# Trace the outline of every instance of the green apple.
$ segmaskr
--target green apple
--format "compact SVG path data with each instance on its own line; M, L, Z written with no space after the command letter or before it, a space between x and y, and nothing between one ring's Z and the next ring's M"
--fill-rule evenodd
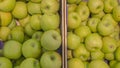
M81 21L83 21L87 20L90 14L90 12L88 6L83 3L81 3L77 6L76 11L81 18Z
M41 53L41 48L40 44L37 40L33 39L30 39L28 40L23 43L22 50L23 56L27 58L36 58L40 57Z
M84 63L79 59L77 58L73 58L67 61L69 62L66 64L68 64L68 68L85 68L85 67Z
M68 12L71 13L69 12L74 12L77 6L76 4L68 4L67 8L68 6Z
M0 26L7 26L11 23L12 19L12 14L9 12L4 12L0 11Z
M120 21L120 6L117 6L114 8L113 9L112 15L113 17L116 21Z
M101 49L103 44L101 36L97 33L93 33L89 35L88 35L85 40L85 45L87 49L91 52L96 51Z
M38 3L42 1L43 0L29 0L32 2Z
M90 28L92 32L97 32L97 26L98 24L101 20L99 18L93 17L89 19L87 24L89 28Z
M112 34L108 35L113 38L117 41L119 41L120 40L119 36L119 32L115 32L117 31L113 32Z
M40 68L40 64L38 60L34 58L29 58L25 59L20 65L19 68Z
M114 67L115 68L119 68L120 66L120 62L119 62L115 64Z
M12 13L15 18L20 19L24 18L28 15L27 12L27 6L25 2L19 1L17 2L16 3L15 7L12 12Z
M77 12L70 12L72 13L68 13L68 29L74 29L79 27L81 23L81 19Z
M41 46L47 50L57 50L61 45L61 36L57 31L53 30L49 30L49 31L44 32L41 38Z
M31 27L33 28L31 29L37 30L41 30L41 25L42 27L41 22L40 18L41 20L41 15L39 14L36 14L32 15L29 22ZM44 23L44 22L43 21L43 23Z
M67 3L70 4L78 4L82 1L80 0L67 0Z
M12 63L8 58L4 57L0 57L0 68L12 68L13 67Z
M109 35L114 32L114 26L112 22L109 21L111 20L106 20L108 19L104 20L103 20L99 23L97 28L100 35L105 36Z
M22 44L18 42L13 40L8 40L10 41L5 42L3 49L3 53L5 57L12 59L16 59L20 58L22 53L21 48L22 48Z
M46 14L53 13L57 13L60 7L60 4L58 0L42 0L41 3L41 9L42 13L48 13Z
M88 26L81 26L77 28L74 30L74 33L80 37L82 39L86 38L90 33L91 35L91 32Z
M102 60L93 60L93 62L92 60L88 66L88 68L110 68L107 63L106 63Z
M104 4L102 0L88 0L88 6L91 13L96 14L102 12L104 8Z
M101 19L105 14L104 11L102 11L96 14L91 14L92 17L99 18Z
M106 0L102 1L104 2L104 12L109 13L111 13L114 7L118 6L118 0Z
M41 40L41 36L42 38L43 32L42 31L38 31L36 32L32 35L32 39L35 39L40 42Z
M109 62L110 68L114 68L114 66L117 65L115 64L119 62L115 60L113 60Z
M82 21L80 25L81 26L87 26L88 20L84 20L86 21Z
M11 30L12 29L17 26L16 20L14 18L8 26Z
M40 60L41 68L61 68L62 66L61 57L59 53L52 51L48 51L50 52L46 52L41 56Z
M31 37L34 33L35 32L37 31L33 29L32 28L30 25L30 23L28 23L25 27L25 33L29 36Z
M77 48L79 45L81 41L80 37L75 34L71 32L69 32L67 36L67 45L68 49L72 49L72 50Z
M28 16L22 19L19 19L19 24L23 27L24 27L28 24L31 17L29 14Z
M2 41L6 41L7 40L11 30L9 29L11 28L5 27L0 27L0 38Z
M15 31L18 30L20 31L24 31L24 28L23 27L18 25L18 26L15 27L11 30Z
M106 53L105 55L105 59L110 60L108 61L113 60L114 60L114 53Z
M118 61L120 61L120 47L118 47L115 52L115 59Z
M53 30L58 28L60 23L60 17L58 13L54 14L46 14L42 15L40 21L41 19L41 26L42 30L46 31L49 30ZM44 1L45 0L43 0L43 1Z
M114 38L108 37L103 37L103 43L102 52L106 53L110 53L115 51L117 47L117 43L116 40L112 39Z
M15 66L12 68L20 68L20 66Z
M0 0L0 10L6 12L12 11L14 9L16 2L16 0Z
M80 44L77 48L73 50L73 56L82 60L83 61L84 61L88 60L90 56L90 52L86 49L84 44Z
M88 68L89 62L85 61L84 63L85 67L86 68Z
M99 60L97 59L102 60L104 59L104 53L100 50L92 52L91 53L91 60Z
M29 3L27 3L28 12L32 15L35 14L41 14L41 8L40 3L34 3L29 1ZM32 0L34 1L36 0Z
M73 50L67 50L67 59L69 59L73 58L72 51Z

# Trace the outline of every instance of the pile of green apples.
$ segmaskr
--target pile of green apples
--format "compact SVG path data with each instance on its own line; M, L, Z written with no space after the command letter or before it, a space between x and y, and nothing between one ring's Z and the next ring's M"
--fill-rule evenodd
M67 56L68 64L67 62L68 68L120 68L120 40L119 36L120 30L119 26L120 18L120 6L118 0L90 0L86 1L78 0L67 0L68 14L67 27L68 29L67 34L67 48L68 58Z
M62 66L62 58L60 54L59 52L58 54L58 49L60 48L61 44L61 32L59 26L60 28L60 12L59 14L60 8L60 1L58 0L0 0L0 43L4 43L2 48L2 44L0 44L1 47L0 52L0 68L61 68Z

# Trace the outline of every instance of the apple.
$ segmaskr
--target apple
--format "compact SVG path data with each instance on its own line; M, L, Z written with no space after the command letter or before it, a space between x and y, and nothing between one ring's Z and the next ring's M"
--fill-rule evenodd
M13 67L12 63L8 58L4 57L0 57L0 68L12 68Z
M27 3L28 12L32 15L35 14L41 14L41 8L40 3L34 3L29 1L29 3ZM35 1L37 0L32 0Z
M31 27L33 28L31 29L37 30L41 30L41 25L42 27L41 23L41 19L40 21L41 15L39 14L35 14L33 15L32 15L29 22ZM44 22L43 21L43 23L44 23Z
M53 30L59 28L60 22L60 17L58 13L54 14L46 14L42 15L40 20L41 22L41 26L42 30L46 31L49 30ZM43 0L43 1L44 1L45 0Z
M34 39L30 39L28 40L23 43L22 50L23 56L26 58L36 58L40 57L41 53L41 47L40 43L36 40Z
M115 64L119 62L115 60L112 60L109 62L110 68L114 68L114 66L117 65Z
M2 41L6 41L7 40L11 30L9 29L11 28L5 27L0 27L0 38Z
M87 5L83 3L81 3L77 6L76 11L81 18L81 21L83 21L87 20L90 14L90 13L89 9Z
M69 4L67 5L68 9L69 14L70 12L74 12L77 6L76 4Z
M42 31L38 31L36 32L32 35L32 39L35 39L40 42L41 40L41 36L42 38L43 32Z
M88 66L88 68L110 68L107 63L106 63L102 60L93 60L93 62L92 60Z
M99 60L97 59L102 60L104 59L104 53L100 50L92 52L91 53L91 60Z
M71 32L69 32L67 36L67 45L68 49L72 49L72 50L76 49L79 45L81 41L80 37L75 34Z
M57 31L53 30L49 30L49 31L44 32L41 38L41 46L47 50L57 50L61 45L61 36Z
M85 67L86 68L88 68L89 62L85 61L84 63Z
M18 42L13 40L8 40L10 41L5 42L3 49L3 52L4 56L10 59L17 59L21 57L22 51L21 53L22 44Z
M102 0L88 0L88 5L89 9L92 14L96 14L103 11L104 7L104 4Z
M72 4L78 4L82 1L80 0L67 0L67 3Z
M59 53L52 51L48 51L50 52L46 52L41 56L40 60L40 64L42 68L61 68L62 67L61 56L60 57Z
M25 2L19 1L17 2L16 3L15 7L12 11L12 14L15 18L20 19L24 18L28 15L27 12L27 6Z
M29 0L32 2L38 3L42 1L43 0Z
M113 38L117 41L119 41L120 40L119 36L119 32L115 32L117 31L113 32L112 34L108 35Z
M114 60L114 53L106 53L105 55L105 59L110 60Z
M115 52L115 59L118 61L120 61L120 47L118 47Z
M111 13L114 7L118 6L118 0L106 0L102 1L104 2L104 12L109 13Z
M92 17L99 18L101 19L105 14L104 11L102 11L96 14L91 14Z
M117 6L113 8L113 10L112 14L113 18L117 21L120 21L120 6Z
M113 38L109 37L103 37L103 43L102 52L106 53L110 53L115 51L117 47L116 39L115 41Z
M73 56L82 60L83 61L84 61L88 60L90 56L90 52L86 49L84 44L80 44L77 48L73 50Z
M97 32L97 27L99 23L101 20L99 18L93 17L89 19L87 24L89 28L90 28L92 32Z
M26 16L25 18L21 19L18 20L20 25L23 27L24 27L28 24L31 17L30 15Z
M19 68L40 68L40 64L38 60L34 58L29 58L25 59L20 65Z
M111 20L106 20L108 19L104 20L103 20L99 23L97 28L100 35L105 36L109 35L114 32L114 26L112 22L109 21Z
M80 25L81 26L87 26L88 20L84 20L86 21L82 21Z
M91 52L99 50L102 48L103 44L101 36L97 33L93 33L89 35L88 35L85 40L85 45L88 51L89 50Z
M15 31L17 30L20 31L24 31L24 28L21 26L19 25L15 27L11 30Z
M72 51L73 50L67 50L67 59L69 59L73 58Z
M12 14L9 12L4 12L0 11L0 22L1 24L0 25L3 26L7 26L11 23L12 19Z
M12 29L17 26L15 19L14 18L8 26L11 30Z
M16 0L0 0L0 10L6 12L12 11L14 9L16 2ZM3 7L3 5L4 5L4 6Z
M68 13L68 20L67 25L68 23L68 29L74 29L79 27L81 23L81 19L77 12L70 12L72 13Z
M47 13L48 14L53 13L57 13L60 7L60 4L58 0L42 0L41 3L41 9L42 13Z
M115 68L119 68L120 66L120 62L119 62L115 64L114 67Z
M77 58L73 58L67 61L69 62L66 64L68 64L68 68L85 68L85 67L84 63L79 59Z

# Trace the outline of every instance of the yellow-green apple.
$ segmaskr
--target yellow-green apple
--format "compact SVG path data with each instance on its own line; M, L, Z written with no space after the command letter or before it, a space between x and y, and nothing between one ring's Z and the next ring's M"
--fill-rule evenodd
M120 61L120 47L118 47L115 52L115 59L118 61Z
M102 0L88 0L88 5L89 9L92 14L96 14L102 12L104 8L104 4Z
M118 0L106 0L102 1L104 2L104 12L107 13L111 13L114 7L118 6Z
M10 41L5 42L3 49L3 52L4 56L10 59L16 59L20 58L22 53L21 48L22 48L22 44L18 42L13 40L8 40Z
M57 31L53 30L49 30L45 32L44 32L41 38L41 46L47 50L57 50L61 45L61 36Z
M69 14L70 12L74 12L77 6L76 4L69 4L67 5L68 9Z
M27 12L27 6L25 2L19 1L17 2L16 3L15 7L12 12L12 13L15 18L20 19L24 18L28 15Z
M97 27L99 23L101 20L99 18L93 17L89 19L87 24L89 28L90 28L92 32L97 32Z
M60 23L60 17L58 13L54 14L46 14L42 15L40 21L41 19L41 26L42 30L46 31L49 30L53 30L58 28ZM33 20L33 22L34 22L34 21Z
M103 37L103 43L102 52L106 53L110 53L115 51L117 47L117 43L116 40L110 37Z
M40 3L34 3L29 1L29 3L27 3L27 7L28 11L31 15L36 14L41 14L41 8ZM34 0L34 1L35 1L36 0Z
M109 62L110 68L114 68L115 64L119 62L116 60L112 60Z
M113 8L113 10L112 14L113 18L117 21L120 21L120 6L117 6Z
M67 61L69 62L66 64L68 64L68 68L85 68L85 67L84 63L79 59L77 58L73 58Z
M7 40L11 30L9 29L11 28L5 27L0 27L0 38L2 41L6 41Z
M82 1L80 0L67 0L67 3L70 4L78 4Z
M75 11L76 11L81 18L81 21L83 21L87 20L90 14L90 12L88 6L82 2L83 3L80 3L77 7Z
M58 0L42 0L41 3L41 9L42 13L48 13L46 14L53 13L57 13L60 7L60 4Z
M106 53L105 55L105 59L111 61L109 60L114 60L114 53Z
M41 22L40 18L41 20L41 15L39 14L36 14L32 15L29 22L31 27L33 28L31 29L37 30L41 30L41 25L42 27ZM44 23L44 22L43 21L43 23ZM48 22L47 21L47 23L48 23ZM46 25L46 27L47 27L47 26Z
M105 60L94 60L90 62L88 66L88 68L110 68L108 64L103 61Z
M21 26L17 26L12 29L13 30L17 30L24 31L24 28Z
M40 65L39 60L38 60L34 58L29 58L25 59L20 65L19 68L40 68Z
M115 64L114 67L115 68L119 68L120 66L120 62L119 62Z
M14 18L8 26L11 30L15 27L17 26L16 20Z
M23 27L24 27L28 24L31 17L29 14L28 16L22 19L19 19L19 24Z
M90 57L90 52L86 49L84 44L80 44L77 48L73 50L73 56L82 60L83 61L87 61Z
M91 53L91 60L99 60L97 59L102 60L104 59L104 53L100 50L92 52Z
M101 19L105 14L104 11L102 11L96 14L91 14L92 17L99 18Z
M6 12L12 11L14 9L16 2L16 0L0 0L0 10Z
M0 26L7 26L11 23L12 19L12 14L9 12L4 12L0 11Z
M29 58L39 58L41 54L41 46L39 42L35 39L30 39L26 41L23 43L22 49L22 53L24 57Z
M32 2L38 3L42 1L43 0L29 0Z
M77 12L70 12L72 13L68 13L68 24L67 22L68 26L68 29L74 29L79 27L81 23L81 19Z
M40 60L40 64L42 68L61 68L62 66L61 57L59 53L52 51L48 51L50 52L46 52L41 56Z
M84 20L86 21L82 21L80 25L81 26L87 26L88 20Z
M87 49L91 52L99 50L102 48L103 44L101 36L97 33L93 33L89 35L88 35L85 40L85 45Z
M72 49L72 50L77 48L79 45L81 41L80 37L75 34L71 32L68 32L67 39L67 45L68 49Z
M40 42L41 40L41 36L42 38L43 32L42 31L38 31L36 32L32 35L33 40L34 39L35 39Z
M7 58L5 57L0 57L0 68L13 68L12 62Z
M67 50L67 59L69 59L73 58L72 51L73 50Z

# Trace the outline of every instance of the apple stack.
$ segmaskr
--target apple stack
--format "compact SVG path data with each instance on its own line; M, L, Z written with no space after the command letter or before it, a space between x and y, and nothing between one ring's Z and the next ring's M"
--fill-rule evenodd
M0 43L0 54L2 54L2 56L0 58L0 68L61 68L62 64L61 59L62 59L61 55L56 51L60 48L61 44L61 32L59 27L60 25L60 14L58 13L60 6L60 2L57 0L0 0L0 41L2 41L3 47L2 47Z
M67 36L67 48L68 58L67 56L68 64L67 62L68 68L120 68L120 40L119 36L120 30L119 25L118 25L120 21L120 5L118 4L118 0L90 0L86 1L76 0L67 0L68 10L68 16L67 29L68 27Z

